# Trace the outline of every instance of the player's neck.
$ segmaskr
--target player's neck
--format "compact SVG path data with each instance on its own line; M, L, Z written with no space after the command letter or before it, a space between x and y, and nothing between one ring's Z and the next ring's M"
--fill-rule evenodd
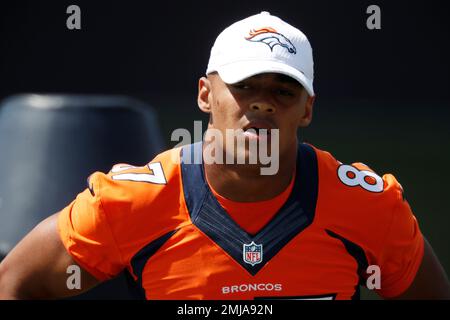
M214 190L222 196L230 200L241 202L252 202L268 200L273 198L282 193L288 187L293 175L295 171L297 149L291 151L279 159L279 169L277 173L273 175L262 175L259 166L253 165L248 165L210 164L204 163L205 172L208 182Z

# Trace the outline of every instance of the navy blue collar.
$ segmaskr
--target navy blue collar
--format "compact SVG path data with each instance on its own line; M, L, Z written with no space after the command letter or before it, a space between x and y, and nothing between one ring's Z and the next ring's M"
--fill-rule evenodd
M313 148L306 144L298 144L296 177L292 191L285 203L270 221L255 235L249 234L238 225L221 206L211 191L205 179L204 168L202 164L197 161L190 165L191 155L197 155L197 160L202 153L202 142L184 146L181 150L181 164L183 187L184 194L191 221L212 240L216 243L253 276L291 240L311 224L314 218L318 191L318 180L317 157ZM250 254L246 259L246 253Z

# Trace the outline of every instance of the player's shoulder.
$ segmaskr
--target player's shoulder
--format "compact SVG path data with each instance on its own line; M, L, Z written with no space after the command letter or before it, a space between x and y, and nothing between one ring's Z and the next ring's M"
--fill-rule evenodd
M109 203L115 206L120 205L120 203L133 203L133 207L145 206L156 201L163 196L169 193L176 193L179 187L179 158L180 148L173 148L165 151L157 155L149 162L142 166L138 166L130 164L122 163L115 164L108 173L96 172L89 176L88 181L88 186L93 196L97 196L101 198L102 204L107 207Z
M368 165L362 162L356 162L344 163L340 161L333 155L329 152L310 145L314 150L317 156L319 184L322 192L332 194L332 199L346 201L350 204L368 207L377 204L377 209L381 204L386 208L395 206L398 201L403 201L404 197L404 193L403 188L393 173L380 173L375 171Z
M315 219L318 224L335 233L357 244L374 255L378 255L382 251L381 244L384 243L395 217L404 221L410 221L413 215L409 206L403 195L403 188L394 175L390 173L381 175L363 162L356 162L344 163L340 161L329 152L313 147L317 156L318 178L318 194Z
M152 160L145 165L141 166L126 164L115 164L108 173L96 172L89 177L88 181L91 196L86 189L81 199L87 199L97 204L96 216L99 224L107 225L120 249L123 259L129 261L137 251L147 244L167 233L177 229L182 225L189 223L188 213L180 209L180 173L178 161L180 148L168 150L159 154ZM81 204L85 206L86 201Z

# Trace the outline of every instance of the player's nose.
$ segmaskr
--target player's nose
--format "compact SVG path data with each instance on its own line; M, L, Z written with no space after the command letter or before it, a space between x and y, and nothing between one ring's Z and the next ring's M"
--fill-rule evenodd
M252 102L250 106L250 110L257 112L270 113L275 113L276 111L276 107L271 104L263 102Z

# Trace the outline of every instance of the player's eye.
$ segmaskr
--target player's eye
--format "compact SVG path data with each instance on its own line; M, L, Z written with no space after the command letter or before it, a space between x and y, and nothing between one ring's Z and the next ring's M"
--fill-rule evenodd
M276 92L278 95L289 97L290 97L294 96L294 92L292 90L284 89L277 89Z
M236 89L241 90L249 89L251 87L247 84L243 83L235 83L237 84L233 84L232 87Z

